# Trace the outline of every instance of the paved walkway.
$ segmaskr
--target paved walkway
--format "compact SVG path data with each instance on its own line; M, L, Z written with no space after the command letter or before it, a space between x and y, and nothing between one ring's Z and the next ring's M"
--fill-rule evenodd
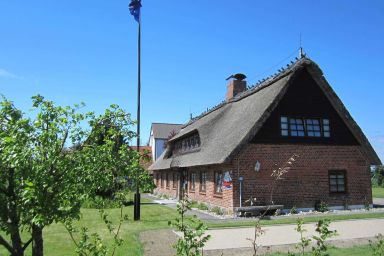
M368 219L364 220L356 220L342 221L331 223L330 229L332 230L336 229L339 235L330 239L331 240L339 240L365 238L373 237L379 233L384 233L384 219ZM251 247L250 239L254 238L254 228L230 228L226 229L207 230L206 234L211 234L211 238L207 243L205 249L210 250L249 247ZM296 225L278 225L276 226L268 226L263 228L265 234L260 237L259 242L262 246L268 246L288 244L299 243L300 235L295 230ZM310 224L305 224L304 227L307 231L305 235L308 237L315 234L315 223Z
M174 199L160 199L157 197L153 196L149 194L144 194L144 197L149 199L153 200L153 203L164 205L171 208L176 209L178 200ZM201 211L193 210L191 210L187 212L187 215L196 215L200 220L213 221L217 220L221 220L220 218L203 212Z

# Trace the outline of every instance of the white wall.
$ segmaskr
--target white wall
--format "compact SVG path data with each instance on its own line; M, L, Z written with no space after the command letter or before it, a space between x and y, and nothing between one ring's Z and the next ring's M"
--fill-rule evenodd
M155 142L155 150L152 152L155 152L155 156L154 160L156 160L163 152L165 150L164 145L166 141L165 139L156 139Z

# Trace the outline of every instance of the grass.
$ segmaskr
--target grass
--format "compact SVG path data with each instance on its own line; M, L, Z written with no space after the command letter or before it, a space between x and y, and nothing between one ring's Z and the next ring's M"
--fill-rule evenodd
M384 188L382 187L373 187L372 189L372 193L374 198L384 198Z
M133 221L133 206L124 207L124 214L129 214L129 221L124 223L122 227L121 234L122 238L125 240L123 245L116 251L115 255L142 255L142 247L139 240L139 233L147 230L168 228L168 221L175 219L177 215L176 211L170 208L155 204L143 204L141 207L141 220L137 222ZM74 246L67 232L62 224L52 224L52 225L44 229L44 255L66 256L71 255L76 255ZM97 209L82 209L82 219L79 221L78 226L85 226L89 228L91 232L97 231L102 237L106 239L107 244L111 244L112 240L104 224L101 220ZM111 217L114 221L115 224L119 217L119 209L110 209L108 211ZM0 255L7 255L7 253L1 245L0 248ZM30 247L25 255L31 255ZM27 238L27 234L25 234L25 241Z
M372 255L368 253L372 252L370 247L368 246L370 245L365 245L361 246L357 246L346 248L330 248L328 251L329 255L336 256L353 256L370 255ZM273 254L268 254L268 256L285 256L288 254L286 253L271 253ZM309 251L312 249L308 248L307 251ZM305 255L310 255L309 253Z
M380 218L384 218L384 212L369 212L367 213L354 214L336 215L329 215L307 216L303 216L304 220L304 223L312 223L317 222L322 219L330 219L332 222L337 221L347 220L354 219L361 219ZM256 220L245 220L243 221L225 221L219 222L207 221L206 223L209 228L221 228L244 227L249 227L254 226ZM261 225L265 226L270 225L292 224L296 224L297 218L299 217L288 217L286 218L275 219L269 220L261 220Z

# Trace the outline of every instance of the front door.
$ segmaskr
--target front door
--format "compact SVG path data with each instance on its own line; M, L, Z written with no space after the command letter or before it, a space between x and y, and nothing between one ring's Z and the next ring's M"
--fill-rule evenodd
M188 184L187 183L187 169L185 168L180 168L179 171L180 182L179 183L179 196L178 198L179 200L183 198L184 197L184 193L187 193Z

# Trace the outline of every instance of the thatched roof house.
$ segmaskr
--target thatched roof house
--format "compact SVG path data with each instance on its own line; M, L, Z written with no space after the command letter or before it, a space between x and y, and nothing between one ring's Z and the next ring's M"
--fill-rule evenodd
M235 165L235 160L244 157L244 152L254 147L255 153L246 155L247 161L269 162L259 152L263 152L262 147L278 146L273 154L277 154L288 150L287 146L294 146L297 152L318 150L319 145L330 152L324 151L324 158L331 157L331 152L336 149L340 151L354 148L347 159L334 159L339 162L350 161L363 161L365 166L381 164L380 160L364 134L326 80L317 64L307 58L301 58L276 74L247 89L245 81L231 80L228 86L227 99L217 106L190 121L182 127L178 134L170 139L167 149L150 168L159 176L159 192L168 192L161 189L162 173L169 172L182 174L173 181L191 182L191 173L196 173L196 177L200 175L201 170L212 168L216 171L220 170L229 172L234 182L240 175L234 171L240 167ZM221 203L218 199L213 200L209 197L199 195L195 198L228 208L238 206L238 184L233 183L233 187L228 195L231 199L231 203ZM332 169L345 169L346 165L334 163L335 168L331 165L323 168L329 180L328 171ZM256 174L252 168L243 166L244 172L242 176L246 177L247 173L251 173L249 179L254 179ZM371 186L364 168L364 173L367 184L363 190L365 198L370 198L366 191ZM320 169L312 163L308 163L304 169ZM213 187L217 185L216 175L207 173L212 177ZM252 195L257 192L248 192Z

